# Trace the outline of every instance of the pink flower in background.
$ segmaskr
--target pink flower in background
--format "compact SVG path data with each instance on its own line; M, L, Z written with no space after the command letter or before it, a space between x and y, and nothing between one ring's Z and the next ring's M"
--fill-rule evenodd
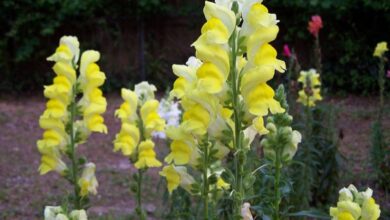
M390 70L387 70L387 74L386 77L389 78L390 78Z
M311 17L311 21L309 21L308 28L309 32L315 37L319 37L318 36L320 30L323 26L321 17L319 15L315 15Z
M283 49L283 55L289 58L290 58L292 54L291 53L289 46L286 44L284 44Z

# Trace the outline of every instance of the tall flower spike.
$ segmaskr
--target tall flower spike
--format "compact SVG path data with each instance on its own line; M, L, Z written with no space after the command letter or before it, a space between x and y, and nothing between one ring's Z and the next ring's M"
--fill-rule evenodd
M119 118L122 124L120 132L116 136L114 142L114 151L121 150L122 154L130 158L130 160L138 170L138 173L134 175L137 186L134 190L137 198L137 212L139 219L146 219L146 214L143 210L141 201L143 174L150 168L162 166L162 163L157 159L155 150L154 149L155 144L151 138L154 132L160 132L164 130L165 124L165 120L158 114L159 102L154 99L155 86L150 84L147 82L141 82L135 86L135 91L124 89L121 90L121 95L124 101L121 105L120 108L115 111L115 116Z
M300 77L298 78L298 82L302 83L302 90L299 91L299 96L297 101L301 103L306 106L312 107L315 106L316 102L322 100L322 97L320 93L321 89L320 88L321 84L320 79L320 75L313 69L308 70L310 71L301 71L300 73Z
M100 57L99 52L91 50L86 51L82 54L79 66L80 51L77 37L69 36L65 36L60 39L59 45L54 53L46 60L55 62L52 68L56 75L52 84L44 87L44 96L49 99L46 105L46 109L41 116L39 120L39 125L44 130L42 139L37 141L38 150L42 156L39 171L42 175L52 171L56 171L72 184L74 188L74 194L68 196L69 210L74 209L71 213L65 213L62 209L48 207L45 211L45 219L56 219L87 220L86 211L82 209L88 206L88 193L96 194L98 184L95 175L95 165L91 163L84 164L77 152L77 146L86 141L91 132L98 132L107 133L107 127L103 124L104 120L101 114L105 113L107 104L99 87L103 85L105 80L105 76L96 63ZM67 157L68 160L63 160L62 157ZM65 161L70 161L69 165Z

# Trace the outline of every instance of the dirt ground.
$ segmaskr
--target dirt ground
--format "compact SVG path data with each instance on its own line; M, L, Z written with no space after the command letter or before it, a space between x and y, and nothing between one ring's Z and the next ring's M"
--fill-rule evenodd
M64 190L68 184L54 172L41 177L37 172L40 156L36 148L36 141L42 136L42 131L38 125L38 119L45 107L45 100L40 97L31 97L27 98L11 98L0 100L0 219L9 220L13 219L21 220L42 219L42 213L45 205L58 205L61 201ZM133 212L134 204L134 197L129 188L131 175L135 170L125 157L118 153L113 152L112 141L119 128L119 121L114 118L114 109L118 107L121 101L119 95L109 95L108 111L104 115L109 131L109 135L93 134L90 138L88 143L80 146L78 150L97 166L97 177L99 182L98 195L90 197L92 207L88 213L95 219L110 219L107 217L111 213L121 213L125 215ZM371 124L376 114L375 107L377 102L376 98L351 96L343 98L333 98L327 101L337 106L339 111L337 127L343 131L344 137L341 142L340 150L347 159L347 174L342 181L349 182L362 186L375 184L372 177L368 159L369 153ZM145 199L147 211L155 213L162 212L160 203L164 189L159 183L158 169L151 169L147 172L150 179L145 186L148 190ZM390 121L389 110L390 104L388 101L385 117L385 136L390 137ZM382 192L375 192L373 197L380 197L380 202L388 201ZM159 152L166 152L168 149L160 149Z

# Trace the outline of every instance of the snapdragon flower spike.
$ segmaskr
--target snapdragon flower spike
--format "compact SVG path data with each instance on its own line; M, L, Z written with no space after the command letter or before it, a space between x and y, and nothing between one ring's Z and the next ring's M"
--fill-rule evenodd
M266 83L274 77L276 70L283 73L286 68L285 63L277 58L277 52L269 43L275 39L279 29L277 25L276 15L268 13L268 9L257 0L238 1L237 14L232 10L233 0L216 0L216 4L207 0L203 11L206 19L206 23L202 26L200 36L193 44L196 57L190 57L185 65L172 65L173 72L177 77L170 95L178 99L183 108L183 115L182 122L177 126L167 128L167 135L171 140L171 152L164 160L171 166L180 166L189 165L196 168L202 153L200 145L205 137L218 152L213 156L221 160L229 151L233 150L233 135L227 136L227 132L233 133L236 128L233 118L233 110L231 97L232 89L230 88L233 83L237 83L239 105L243 107L245 117L243 123L243 130L249 131L256 130L260 135L269 132L264 126L263 117L270 113L280 113L285 111L274 98L276 92ZM239 76L232 83L232 66ZM234 43L238 48L233 55L232 39L236 39ZM236 63L231 63L232 56L235 56Z
M310 71L301 71L298 80L302 85L302 89L300 90L298 94L299 96L297 101L308 107L314 107L316 104L316 102L322 100L322 97L320 93L321 89L320 75L313 69L308 70Z
M83 116L84 126L88 132L88 133L93 132L107 133L107 128L104 124L104 118L100 115L106 111L107 103L105 98L103 97L102 92L99 88L102 84L103 85L106 78L104 73L100 71L100 67L96 63L100 58L100 54L98 51L88 50L83 53L81 57L80 72L80 76L78 80L79 86L83 93L83 97L81 99L78 104L82 112Z
M122 124L120 132L116 136L114 143L114 151L118 151L121 150L122 154L129 157L135 156L136 161L134 165L137 169L141 169L151 167L158 167L162 165L161 162L156 159L156 154L154 150L154 143L151 139L154 132L163 131L165 127L165 121L158 113L159 102L154 99L154 95L155 87L144 82L141 83L136 85L137 91L132 91L128 89L122 89L121 92L122 99L124 100L119 109L115 110L115 116L119 118Z
M60 39L60 44L55 53L48 58L47 60L56 62L53 67L56 76L53 81L53 85L45 86L44 92L44 96L49 99L46 105L46 109L41 116L39 120L40 127L45 130L42 139L37 141L38 149L42 156L41 163L39 168L40 174L45 174L53 170L63 175L67 168L66 164L61 160L61 153L63 153L70 140L69 136L65 130L66 125L69 120L69 116L68 107L71 102L71 98L73 94L73 88L76 82L76 70L73 68L74 62L77 62L79 54L79 43L76 37L65 36Z
M277 52L269 43L275 39L279 30L277 24L276 15L268 13L268 9L264 5L259 2L253 2L247 6L247 13L243 15L243 20L242 29L240 33L240 37L244 37L247 50L247 61L242 70L242 78L240 86L242 96L246 107L250 115L254 116L253 124L260 134L267 134L262 117L268 115L269 111L273 114L285 112L284 110L274 98L275 94L274 90L266 83L273 78L276 70L283 73L287 67L283 61L276 58Z

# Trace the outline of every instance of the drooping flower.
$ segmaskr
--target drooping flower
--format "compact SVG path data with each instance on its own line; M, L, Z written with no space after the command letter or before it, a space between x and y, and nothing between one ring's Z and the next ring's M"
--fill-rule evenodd
M80 188L80 194L81 196L85 196L89 193L96 195L97 194L97 190L98 184L95 174L96 167L94 163L88 163L86 164L85 164L81 177L79 180L78 184Z
M377 44L373 54L374 57L381 57L385 54L384 53L388 51L387 42L381 42Z
M315 37L317 38L319 33L320 29L323 28L323 25L321 16L317 15L315 15L311 17L311 19L308 24L308 29L311 34Z
M297 101L301 103L306 106L312 107L315 106L316 102L322 100L322 97L320 93L321 89L320 88L321 84L320 79L320 75L313 69L308 70L310 71L301 71L300 73L300 77L298 78L298 82L302 83L302 90L299 91L299 96Z

